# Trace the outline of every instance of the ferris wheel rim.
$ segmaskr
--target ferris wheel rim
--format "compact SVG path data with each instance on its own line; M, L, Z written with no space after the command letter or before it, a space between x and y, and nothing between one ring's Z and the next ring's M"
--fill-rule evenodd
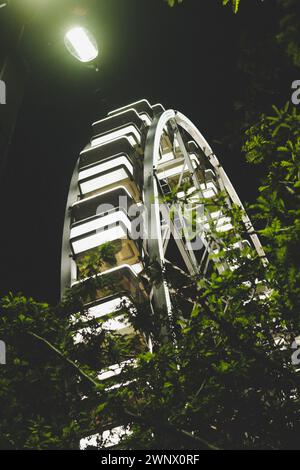
M144 162L144 191L145 197L144 201L148 215L148 219L146 225L146 233L149 233L149 226L153 224L153 220L151 220L151 209L149 206L154 203L155 209L155 232L156 236L154 242L147 240L146 244L150 249L148 253L150 259L158 261L163 270L166 261L163 246L163 241L160 226L160 210L159 194L156 176L156 172L159 164L160 150L161 139L166 126L170 121L175 120L177 127L185 130L200 148L214 169L219 183L222 190L225 190L233 204L237 205L242 210L242 218L248 234L258 255L264 260L266 260L266 256L259 239L255 232L250 219L235 189L226 173L212 149L202 134L192 121L183 114L173 109L163 111L158 117L154 118L148 131L145 147ZM156 301L157 306L163 305L170 316L172 308L169 289L165 280L163 280L160 290L154 287L154 292L153 296ZM152 199L150 196L152 192Z
M266 261L266 255L243 204L240 199L231 181L214 152L203 135L191 120L182 113L172 109L170 109L163 112L158 118L157 122L153 121L151 125L152 131L155 129L154 141L152 151L153 156L152 157L153 171L156 171L159 160L159 152L160 142L164 127L173 119L176 121L177 125L184 129L193 139L200 148L207 158L209 163L212 165L217 175L221 188L226 190L232 201L236 205L242 210L244 224L258 254L262 259Z

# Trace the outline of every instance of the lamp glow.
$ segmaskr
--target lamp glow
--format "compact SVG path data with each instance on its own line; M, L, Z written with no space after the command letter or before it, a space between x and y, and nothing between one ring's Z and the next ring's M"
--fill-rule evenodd
M82 27L74 27L66 33L65 38L65 44L70 53L77 59L82 62L86 63L94 60L98 55L98 47L96 41L89 31Z

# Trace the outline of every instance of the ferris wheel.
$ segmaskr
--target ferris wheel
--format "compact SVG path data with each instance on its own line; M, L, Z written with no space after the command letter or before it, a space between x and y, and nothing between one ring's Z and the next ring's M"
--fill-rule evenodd
M113 256L99 265L97 276L110 280L106 285L88 305L90 316L105 321L107 315L115 314L114 321L107 319L107 325L125 334L130 334L130 324L120 321L120 303L125 300L133 305L146 298L153 310L159 309L169 316L172 311L172 300L167 282L163 280L146 290L140 275L146 264L156 263L162 271L169 262L186 274L206 276L214 259L211 255L218 252L217 241L209 234L212 223L219 232L234 232L234 228L226 213L233 205L240 208L245 229L238 245L250 244L260 257L264 260L265 254L248 216L230 180L210 146L196 127L186 116L175 110L165 110L161 104L152 105L145 99L108 113L106 118L92 124L92 139L79 156L70 185L64 227L62 250L61 281L62 294L69 288L85 281L80 268L89 255L94 255L100 247L108 246L113 247ZM118 376L123 365L112 365L110 369L99 374L100 379L106 380ZM223 207L214 208L211 201L222 193ZM190 231L195 221L195 213L202 230Z

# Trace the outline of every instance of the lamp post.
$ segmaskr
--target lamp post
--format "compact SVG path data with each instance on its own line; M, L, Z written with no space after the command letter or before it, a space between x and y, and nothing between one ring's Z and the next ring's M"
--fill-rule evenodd
M85 27L77 26L72 28L66 33L64 41L65 45L68 50L75 58L81 62L86 63L94 61L98 56L98 46L96 41L90 31L88 31Z
M16 122L23 98L25 85L25 78L28 72L24 61L19 49L23 41L25 28L39 13L40 9L25 9L21 17L18 13L22 6L22 2L5 2L0 0L0 19L5 23L9 17L10 21L15 16L16 21L12 23L16 32L10 36L2 62L0 56L0 180L2 179L6 164L9 147L12 140ZM94 67L97 72L99 70L95 61L99 55L99 51L96 39L87 28L82 26L84 18L87 14L87 9L66 8L64 16L76 24L66 32L64 39L64 43L70 54L83 64ZM19 22L17 18L22 18Z

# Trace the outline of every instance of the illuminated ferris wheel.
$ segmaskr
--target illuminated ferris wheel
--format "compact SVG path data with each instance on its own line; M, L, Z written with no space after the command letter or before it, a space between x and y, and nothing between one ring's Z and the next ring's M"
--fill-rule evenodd
M92 124L93 138L80 154L70 185L64 228L62 251L61 286L62 294L67 289L86 281L79 267L100 248L109 246L113 255L100 264L97 276L109 280L88 305L90 315L121 334L136 334L130 326L130 321L124 323L120 310L121 303L125 301L132 305L147 300L152 310L158 309L168 315L172 313L172 299L167 282L155 283L146 289L140 274L150 262L157 263L163 271L168 262L187 274L205 276L213 260L212 254L218 251L217 242L208 234L212 223L220 233L234 231L231 221L225 214L233 204L241 209L246 234L238 243L242 246L249 243L263 259L264 251L240 200L229 179L210 146L191 121L178 111L164 109L161 104L152 105L145 99L108 113L108 117ZM101 380L117 379L123 364L115 364L98 374ZM214 207L210 202L221 193L224 207ZM202 230L190 231L195 221L195 213ZM185 205L186 211L178 210ZM188 220L192 213L192 222Z

